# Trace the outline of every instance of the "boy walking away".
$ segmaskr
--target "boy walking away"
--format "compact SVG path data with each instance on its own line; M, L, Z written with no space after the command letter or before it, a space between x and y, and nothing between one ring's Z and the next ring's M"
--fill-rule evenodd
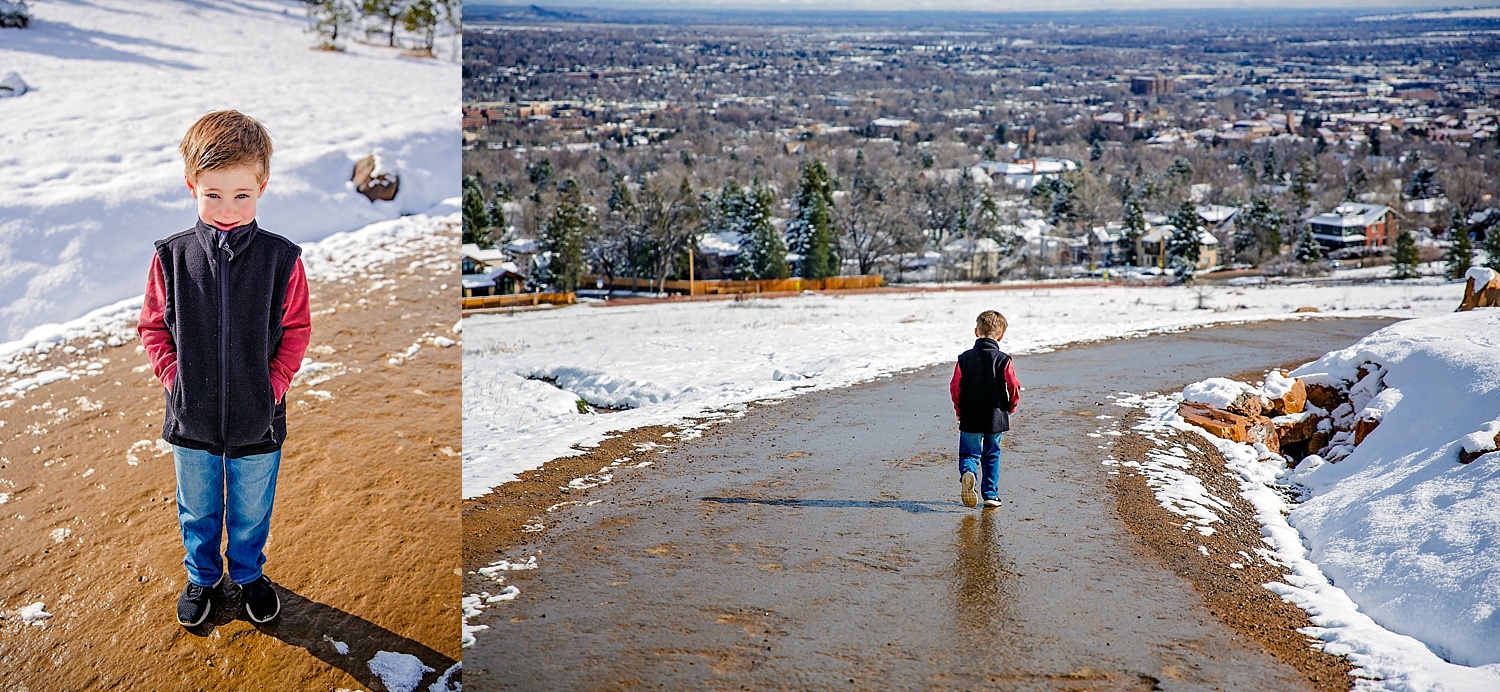
M959 470L961 477L961 499L966 506L975 508L982 493L986 508L999 507L998 482L1000 467L1000 444L1003 433L1009 430L1009 417L1016 409L1021 387L1016 377L1011 357L998 347L1007 329L1007 321L1001 313L991 310L978 315L975 331L975 346L960 355L950 383L950 391L960 430L959 453ZM976 492L976 474L982 479Z
M189 580L177 603L177 619L185 628L199 625L209 616L211 591L226 577L238 586L248 619L262 624L279 613L279 599L262 570L282 446L286 433L284 397L308 347L311 330L307 282L296 244L257 227L256 203L266 189L272 145L269 134L258 121L235 111L219 111L203 116L188 131L180 144L188 189L197 202L198 221L193 228L156 242L137 331L157 377L165 387L166 402L162 438L173 446L179 519ZM227 532L227 573L220 555L221 532Z

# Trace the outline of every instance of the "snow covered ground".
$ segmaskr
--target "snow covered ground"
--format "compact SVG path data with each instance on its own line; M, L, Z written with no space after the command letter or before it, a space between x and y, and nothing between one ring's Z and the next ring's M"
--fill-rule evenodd
M1228 322L1300 318L1291 311L1303 306L1317 306L1325 315L1417 317L1451 312L1460 302L1463 286L1455 282L1206 289L1200 310L1198 288L1118 287L858 295L601 308L584 306L511 315L481 315L465 319L463 496L476 497L526 471L600 441L609 432L730 412L750 401L790 396L802 389L845 386L905 369L950 361L971 343L975 316L984 309L1000 309L1011 325L1001 346L1013 353L1037 352L1066 344ZM625 411L580 413L580 399L589 407Z
M1495 540L1500 531L1500 452L1493 451L1500 413L1500 310L1475 310L1400 322L1290 373L1309 382L1357 382L1359 365L1372 362L1383 368L1383 392L1350 390L1356 414L1379 415L1380 425L1338 464L1310 456L1294 469L1247 446L1202 434L1221 451L1239 477L1242 495L1256 508L1269 549L1260 553L1290 569L1285 582L1266 587L1307 611L1314 625L1307 633L1322 640L1327 652L1346 655L1357 668L1358 689L1419 690L1500 690L1500 547ZM1210 531L1223 503L1184 471L1171 450L1155 452L1143 469L1163 506ZM1149 419L1135 429L1148 436L1167 428L1202 432L1182 421L1175 408L1184 395L1125 397L1119 404L1144 407ZM1290 484L1306 489L1302 503L1290 506L1281 492ZM1466 465L1459 464L1459 448L1489 452Z
M193 225L195 218L176 146L187 126L207 111L234 108L257 118L271 131L276 147L267 194L260 202L261 226L301 243L405 214L423 212L459 189L459 73L452 35L441 40L440 60L404 57L400 50L349 43L347 52L316 52L301 3L294 0L95 0L34 3L32 28L0 33L0 74L15 70L33 90L19 97L0 100L0 341L19 339L37 325L72 320L93 309L138 295L143 289L153 241ZM348 184L354 161L377 151L402 177L395 201L371 203Z
M10 406L21 393L59 381L98 376L107 360L107 349L134 340L142 296L137 294L68 322L35 327L25 338L0 343L0 411ZM422 213L379 222L351 231L340 232L316 242L302 243L304 265L311 280L387 281L367 271L378 265L405 258L451 258L452 235L440 232L459 223L456 198L449 198ZM300 385L315 385L344 373L340 363L319 363L307 358L295 382ZM141 453L162 454L152 439L140 447ZM66 362L39 358L61 348ZM438 346L453 345L446 337L435 337L431 342ZM75 340L86 340L82 347L72 344ZM425 263L426 259L414 259L412 263Z

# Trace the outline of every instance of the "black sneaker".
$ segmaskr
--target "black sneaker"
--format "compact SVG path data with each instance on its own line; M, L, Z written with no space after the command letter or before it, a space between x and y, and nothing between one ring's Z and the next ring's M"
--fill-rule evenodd
M180 596L177 605L177 617L180 624L185 627L196 627L206 620L211 610L211 597L212 587L205 587L189 582Z
M252 622L259 623L266 623L278 616L280 605L279 600L270 581L262 575L254 581L241 585L241 595L247 615Z

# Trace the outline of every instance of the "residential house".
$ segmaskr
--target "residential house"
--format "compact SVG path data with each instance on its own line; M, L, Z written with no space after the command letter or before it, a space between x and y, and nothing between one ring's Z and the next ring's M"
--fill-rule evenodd
M1153 266L1165 268L1167 264L1166 251L1167 239L1179 229L1169 223L1148 228L1137 240L1137 266ZM1205 270L1218 265L1218 240L1209 230L1200 231L1200 244L1199 259L1196 265L1197 270Z
M494 248L480 248L477 244L467 243L462 245L461 277L462 293L464 297L517 294L522 292L526 284L526 278L515 263L505 260L505 254L502 250Z
M1383 247L1397 234L1395 213L1387 206L1350 202L1344 202L1331 211L1308 218L1305 222L1315 240L1327 249L1334 250L1350 247Z

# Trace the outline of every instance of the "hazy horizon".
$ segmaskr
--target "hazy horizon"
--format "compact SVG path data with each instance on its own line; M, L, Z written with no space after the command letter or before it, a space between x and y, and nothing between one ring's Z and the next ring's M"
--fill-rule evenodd
M867 0L856 3L819 0L465 0L465 4L512 6L536 5L548 9L586 8L616 10L633 9L652 10L732 10L795 12L876 12L931 11L997 13L1024 12L1129 11L1173 9L1256 10L1294 10L1298 9L1333 10L1409 11L1420 12L1447 9L1487 9L1500 7L1500 2L1456 5L1452 2L1411 0L1167 0L1117 0L1110 2L1095 0L1059 0L1044 7L1022 0Z

